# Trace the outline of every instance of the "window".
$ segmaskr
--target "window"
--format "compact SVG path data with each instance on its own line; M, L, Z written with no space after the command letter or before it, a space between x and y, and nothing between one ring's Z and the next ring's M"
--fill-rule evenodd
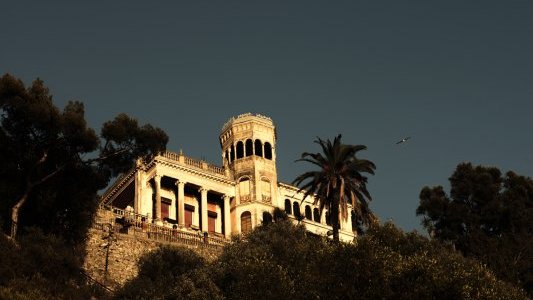
M193 216L195 209L195 207L191 205L185 204L185 226L187 227L191 227L193 224Z
M265 211L263 213L263 222L262 220L263 225L269 224L272 223L273 219L272 215L269 212Z
M212 211L208 211L208 232L213 233L216 231L216 227L217 213Z
M253 155L253 143L251 139L247 139L246 141L245 148L246 155L247 157Z
M235 149L234 145L231 146L230 155L230 162L233 162L235 159Z
M292 214L291 203L292 202L288 199L285 199L285 212L288 214Z
M263 152L262 150L263 146L260 140L258 139L256 139L255 142L255 155L258 156L262 157L263 156Z
M239 159L244 157L244 145L242 141L240 141L237 143L236 152L236 158Z
M250 179L246 178L243 178L239 183L239 195L241 198L241 202L245 202L250 200Z
M170 206L172 202L172 200L167 198L161 197L161 217L164 221L165 218L169 218Z
M294 216L298 218L298 217L302 216L301 215L299 204L298 202L294 202L293 204L293 208Z
M315 222L319 222L320 224L320 215L319 210L318 208L314 208L313 211L313 218Z
M312 220L312 212L310 206L307 205L305 208L305 218L309 220Z
M267 159L272 160L272 149L270 143L266 142L264 145L264 150L265 154L264 152L264 157Z
M262 198L263 202L270 203L271 199L271 185L267 178L262 178L261 181L261 188Z
M241 214L241 233L247 233L251 231L252 230L251 217L251 213L247 211L246 211Z

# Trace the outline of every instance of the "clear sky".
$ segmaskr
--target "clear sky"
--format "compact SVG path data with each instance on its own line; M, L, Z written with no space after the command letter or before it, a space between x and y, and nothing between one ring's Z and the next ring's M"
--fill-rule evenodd
M170 137L169 149L221 165L218 135L223 124L232 116L247 112L261 113L273 118L278 130L277 161L279 180L288 183L311 166L293 162L305 151L315 152L320 149L312 142L316 137L331 138L341 132L346 143L367 145L368 150L360 154L377 165L376 175L370 178L368 186L374 200L371 206L382 220L391 219L405 230L422 229L415 212L421 187L445 184L458 163L465 161L499 167L502 171L513 170L521 175L533 176L533 1L218 1L189 1L64 1L7 1L0 6L0 74L8 72L28 83L39 76L50 87L59 107L73 99L84 101L88 122L98 130L103 122L122 112L165 129ZM395 142L406 136L413 138L398 147Z

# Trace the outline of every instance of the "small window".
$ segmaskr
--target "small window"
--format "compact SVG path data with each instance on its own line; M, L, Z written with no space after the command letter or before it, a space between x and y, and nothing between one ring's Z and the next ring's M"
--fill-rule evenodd
M305 218L309 220L312 220L312 212L310 206L307 205L305 208Z
M263 213L263 220L262 222L264 225L269 224L273 222L273 218L271 214L269 212L265 211Z
M267 159L272 160L272 148L270 144L271 143L266 142L264 145L264 150L265 154L264 152L264 157Z
M236 158L239 159L244 157L244 145L242 141L240 141L237 143L236 152Z
M251 231L252 230L251 217L251 213L247 211L246 211L241 214L241 233L247 233Z
M285 212L290 215L291 213L292 215L291 201L289 199L285 199Z
M298 202L294 202L293 204L293 208L294 216L296 217L300 217L301 215L299 204Z
M252 156L253 154L253 143L251 139L247 139L249 140L246 140L245 148L246 156L249 157L247 156Z
M313 218L315 222L319 222L320 224L320 215L319 210L318 208L314 208L313 211Z
M258 139L256 139L254 144L255 148L255 155L258 156L262 157L263 156L263 152L262 150L263 146L260 140Z
M234 145L231 146L230 157L230 162L233 162L235 159L235 149Z

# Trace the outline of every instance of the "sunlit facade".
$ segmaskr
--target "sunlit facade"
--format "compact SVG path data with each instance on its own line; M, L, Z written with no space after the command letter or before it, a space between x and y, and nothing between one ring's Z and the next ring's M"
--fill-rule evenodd
M101 204L131 212L137 216L142 216L143 222L165 226L180 231L195 232L228 239L233 234L246 233L263 222L266 218L272 218L272 213L276 206L288 213L290 218L305 225L309 232L319 235L326 235L332 230L326 219L326 212L321 214L317 207L313 205L313 199L309 197L302 201L303 193L299 193L297 188L288 184L278 182L276 166L276 129L271 119L261 115L246 113L230 119L222 128L219 139L223 164L219 166L191 158L182 154L167 151L148 160L138 160L135 168L118 179L102 196ZM351 241L354 237L351 221L347 220L341 223L340 240Z

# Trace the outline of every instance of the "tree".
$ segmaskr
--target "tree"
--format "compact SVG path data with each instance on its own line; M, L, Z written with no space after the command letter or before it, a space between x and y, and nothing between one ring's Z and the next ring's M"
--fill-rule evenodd
M223 299L219 289L213 282L210 275L206 268L206 261L192 250L184 248L164 246L143 256L139 262L139 272L138 276L129 281L114 295L114 299Z
M53 232L74 240L83 238L83 230L89 223L97 206L96 192L106 186L111 178L131 167L136 157L154 154L165 149L168 137L162 130L149 125L139 126L136 120L124 114L118 115L115 119L104 124L100 140L95 131L87 126L84 115L84 106L81 102L70 101L61 112L54 104L49 90L40 79L35 80L27 89L22 81L7 74L0 78L0 149L0 163L3 167L0 171L0 195L1 219L10 221L11 237L15 239L19 225L37 225L47 232Z
M460 163L449 180L451 187L449 197L441 186L433 187L424 187L420 194L420 204L417 210L417 215L423 215L423 224L431 235L438 239L452 244L467 257L475 258L486 264L502 279L522 286L529 294L533 296L533 218L533 179L518 175L513 172L507 172L504 177L496 167L474 166L470 163Z
M320 145L323 153L312 153L304 152L299 160L318 166L319 170L306 172L296 178L293 183L299 186L301 191L305 191L304 198L315 194L315 204L319 204L321 214L326 208L330 214L333 229L333 239L338 242L340 229L339 214L345 220L350 216L348 204L351 204L351 208L355 215L364 225L371 225L376 219L369 207L369 202L372 198L366 187L367 179L362 173L374 174L375 166L371 161L357 158L356 153L367 148L363 145L349 145L341 143L341 135L339 134L332 143L329 139L325 141L319 138L314 142Z

